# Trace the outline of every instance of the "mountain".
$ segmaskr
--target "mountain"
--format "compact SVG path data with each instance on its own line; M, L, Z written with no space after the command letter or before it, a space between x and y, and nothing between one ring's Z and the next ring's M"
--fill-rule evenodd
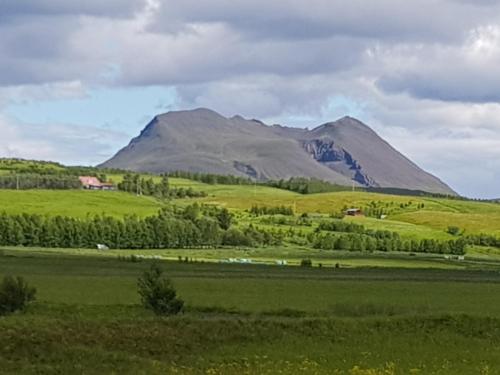
M162 172L179 170L220 174L228 174L252 177L260 180L289 178L299 176L316 178L342 185L352 185L371 187L391 187L447 194L456 194L451 188L434 176L424 171L396 150L366 125L350 116L336 121L324 124L311 130L285 127L277 125L269 126L257 120L248 120L238 116L227 118L209 109L200 108L194 110L169 112L155 117L140 134L101 167L128 169L133 171Z

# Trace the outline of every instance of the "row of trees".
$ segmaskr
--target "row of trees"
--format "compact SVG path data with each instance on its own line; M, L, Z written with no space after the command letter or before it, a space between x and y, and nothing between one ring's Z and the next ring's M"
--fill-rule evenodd
M321 222L317 228L317 231L326 231L337 232L352 233L361 234L378 239L400 240L400 236L399 233L386 230L377 230L367 229L362 225L354 223L341 220L332 220L330 221L325 221Z
M365 226L354 223L341 220L332 220L330 221L324 221L320 222L318 226L318 230L331 231L339 232L356 233L365 233Z
M495 236L486 234L476 234L472 235L468 235L464 237L467 242L472 245L485 246L500 248L500 239ZM458 236L458 233L454 234Z
M229 175L220 175L216 174L202 173L182 171L175 171L173 172L169 172L166 174L170 177L189 179L195 181L197 181L209 184L236 185L250 185L256 183L249 178L235 176Z
M252 215L256 216L267 215L280 215L293 216L294 212L292 208L283 205L279 206L270 207L253 205L249 211Z
M15 189L19 190L36 189L80 189L82 186L77 176L42 174L16 174L18 175L9 174L0 176L0 189Z
M153 196L161 198L174 198L197 197L203 197L207 195L205 192L193 190L191 187L187 188L171 188L169 182L167 175L163 175L159 183L154 182L153 178L143 178L138 174L128 173L124 175L122 182L117 185L118 190L119 190L140 195Z
M349 190L349 188L344 186L337 185L324 181L317 179L311 178L297 177L293 177L287 180L268 181L266 184L272 187L293 191L302 194L308 194L329 192L342 191Z
M399 233L385 230L378 230L366 229L363 225L347 222L340 220L322 221L313 235L311 233L308 240L316 248L334 250L359 250L376 251L374 250L387 251L420 252L451 254L456 254L460 255L465 253L466 247L471 242L464 238L450 241L438 241L433 239L411 240L402 240ZM325 234L321 234L322 231L337 232L336 234L331 233ZM348 233L347 235L339 233Z
M255 246L277 244L281 242L280 236L275 232L265 230L251 226L241 229L231 228L231 220L227 210L213 209L206 210L193 205L181 210L171 211L164 209L154 216L143 218L135 216L127 216L122 220L107 216L98 216L81 219L59 216L54 217L31 214L11 215L4 213L0 214L0 245L5 246L55 247L66 248L95 248L97 244L104 244L111 248L143 249L162 248L216 247L221 245L242 246Z
M367 251L392 251L433 253L465 255L467 243L464 239L445 241L439 241L431 239L415 240L403 240L396 238L375 238L367 235L355 233L345 234L335 234L329 233L325 234L316 234L311 240L314 248L330 250Z
M122 174L127 172L125 171L112 168L101 168L86 166L65 166L57 162L33 160L28 160L17 158L0 158L0 170L6 171L10 174L34 174L47 175L70 176L78 176L87 175L96 177L103 173L116 174Z

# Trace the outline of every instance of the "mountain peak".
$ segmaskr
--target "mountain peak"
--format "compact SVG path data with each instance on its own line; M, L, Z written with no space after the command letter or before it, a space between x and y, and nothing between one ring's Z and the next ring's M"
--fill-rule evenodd
M346 116L310 130L280 126L269 126L258 120L249 120L239 116L228 118L204 107L185 111L172 111L156 117L131 143L102 166L159 173L178 170L244 176L260 179L286 179L292 177L309 177L349 186L353 183L369 187L389 187L449 194L454 194L453 190L434 176L422 170L380 137L369 127L354 117Z
M168 117L191 116L196 116L223 117L222 115L217 112L207 108L202 107L198 107L200 108L196 108L187 110L181 110L169 111L165 113L155 116L160 118L163 117Z

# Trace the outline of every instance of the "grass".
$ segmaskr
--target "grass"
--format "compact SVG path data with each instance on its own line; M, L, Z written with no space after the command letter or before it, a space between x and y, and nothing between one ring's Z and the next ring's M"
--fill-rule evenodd
M311 259L314 266L333 267L338 264L342 268L365 267L408 268L457 269L464 269L468 267L474 267L478 258L483 263L488 264L492 267L500 267L500 259L483 255L475 256L462 261L446 259L441 255L420 253L414 254L392 252L388 253L382 252L367 253L343 251L327 251L295 246L283 246L279 247L257 248L190 249L120 250L113 249L104 252L93 249L62 249L40 248L3 248L3 254L17 256L21 255L30 256L36 255L58 256L62 255L96 257L108 257L112 258L138 256L149 257L160 257L166 260L178 261L179 256L183 259L187 258L196 262L207 262L216 263L225 262L229 259L249 259L256 264L276 265L277 261L286 260L289 266L299 266L302 259Z
M60 215L83 218L90 214L104 214L118 217L122 217L127 214L135 214L142 217L156 214L162 204L155 199L150 197L138 197L134 195L126 193L114 191L59 190L30 190L26 191L6 190L0 190L0 210L11 214L30 213L35 213L45 215Z
M268 206L283 205L293 207L297 213L310 213L328 214L339 211L346 207L367 207L372 201L383 207L388 206L394 211L385 221L366 218L356 218L369 228L393 230L408 238L425 238L450 239L445 232L449 225L457 226L468 233L491 233L500 236L500 204L471 202L443 199L398 196L363 192L340 192L304 195L284 190L262 186L242 185L213 185L172 177L170 181L172 187L191 187L195 190L208 192L207 198L176 200L176 204L187 205L195 201L224 206L239 214L255 205ZM160 202L150 197L139 197L119 192L71 191L45 191L41 190L25 191L0 190L0 207L9 213L32 212L44 214L63 215L82 217L90 213L107 213L114 216L122 216L127 213L135 213L140 216L152 215L160 208ZM121 175L109 175L115 182L120 180ZM400 204L411 203L408 208L399 208ZM425 209L417 209L418 204L425 204Z
M444 238L447 235L442 233L451 225L456 226L471 233L492 233L500 236L500 205L491 203L463 201L440 198L411 197L362 192L338 192L304 195L284 190L260 186L241 185L237 186L223 185L210 185L188 180L170 178L172 186L192 187L193 189L206 191L210 196L199 200L206 203L221 205L237 211L247 210L254 205L269 206L276 206L281 205L293 207L297 213L310 213L329 214L333 212L338 212L345 207L366 207L372 202L376 202L382 207L388 206L395 208L395 213L379 225L377 220L368 220L363 224L377 228L393 227L397 230L410 236L420 237L430 235ZM407 204L412 201L410 208L398 209L399 204ZM415 209L420 204L424 204L424 209Z
M3 373L99 373L156 374L174 373L189 374L385 374L494 374L500 363L498 340L499 322L495 320L471 319L466 317L402 318L388 321L371 319L345 320L276 319L260 318L239 320L230 318L196 319L188 317L159 320L143 318L138 321L117 320L101 322L73 319L60 321L55 319L29 317L22 319L15 317L0 322L0 329L5 332L2 338L11 344L0 346L0 358ZM483 335L486 330L492 335Z
M184 374L279 374L493 374L500 366L500 273L466 270L395 269L330 269L165 262L164 267L189 307L183 316L158 319L140 307L136 287L136 279L149 263L145 261L137 263L119 261L115 258L19 252L0 257L0 274L21 274L39 290L38 301L26 313L0 318L0 367L5 374L63 373Z
M500 251L494 248L471 247L464 261L445 259L443 255L324 251L286 244L279 247L248 249L120 250L7 248L0 249L0 275L20 275L38 289L38 301L25 312L0 318L0 373L8 374L68 373L181 374L338 374L355 375L436 374L497 374L500 368ZM347 207L365 207L373 203L391 211L385 220L362 217L346 218L370 229L396 231L405 239L453 239L446 231L449 226L456 226L468 233L487 233L500 235L500 205L432 198L396 196L362 192L341 192L307 195L262 186L242 185L212 185L171 177L170 185L207 192L207 197L166 202L119 192L33 190L29 191L0 190L0 210L15 214L30 213L79 217L103 213L117 217L127 214L152 215L164 204L188 205L196 201L229 207L241 227L248 224L268 226L246 212L252 205L293 207L297 213L309 213L313 226L279 225L284 230L313 231L319 221ZM137 278L150 265L150 260L124 261L132 255L170 259L161 263L188 307L182 316L157 318L141 307L137 291ZM246 265L219 263L227 258L248 258L255 263ZM304 258L312 259L314 268L297 267ZM275 266L276 260L287 260L290 267ZM122 175L108 175L116 183L121 181ZM176 261L179 256L194 260L188 263Z
M463 313L487 316L500 316L500 274L493 272L466 270L398 269L388 272L383 269L329 269L248 265L226 265L206 263L189 263L165 262L164 266L184 299L192 306L205 308L215 306L227 309L255 312L290 309L319 314L328 314L335 306L366 305L393 307L407 313L423 309L432 313ZM136 284L137 278L149 263L145 261L136 263L119 261L115 258L68 256L61 255L56 257L39 254L22 254L22 256L4 256L0 265L0 274L24 274L28 281L39 289L39 300L48 303L124 305L138 303Z
M488 211L483 213L457 212L423 211L418 212L398 214L391 219L395 220L402 221L414 224L418 226L422 226L439 230L445 230L448 226L453 225L466 230L467 233L490 233L500 236L500 212L490 212Z
M24 276L38 291L38 300L27 312L0 318L0 373L5 374L76 373L164 374L169 373L194 374L338 374L355 375L436 374L497 374L500 368L500 251L494 248L471 247L464 261L445 259L442 255L324 251L287 244L279 247L248 249L131 250L53 249L0 248L0 277L7 274ZM407 239L431 238L445 240L453 238L445 231L451 224L471 233L485 232L500 235L500 205L429 198L407 197L359 192L341 192L307 195L261 186L209 185L183 179L170 178L171 186L205 191L209 196L199 199L175 200L172 204L186 205L195 201L226 206L234 213L240 226L252 223L259 225L260 218L250 217L245 211L253 205L291 206L299 213L311 213L312 227L294 227L303 232L312 231L319 221L345 207L364 207L373 202L393 210L385 220L360 217L347 218L370 229L395 231ZM80 217L104 213L118 217L133 213L143 217L156 213L163 203L152 198L117 192L73 191L22 191L0 190L0 210L12 213L22 212ZM188 307L182 316L164 318L156 317L141 307L137 291L137 278L150 265L150 260L123 261L132 255L157 256L172 260L160 262ZM255 262L247 265L218 263L227 258L249 258ZM296 266L305 258L312 259L314 268ZM283 259L295 267L275 266L275 261ZM175 261L180 256L195 260L189 263ZM116 183L122 176L110 175Z

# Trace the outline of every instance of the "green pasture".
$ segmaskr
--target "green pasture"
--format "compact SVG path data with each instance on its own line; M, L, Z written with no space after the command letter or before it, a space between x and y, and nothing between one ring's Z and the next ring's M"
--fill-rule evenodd
M32 213L47 215L59 215L84 218L89 214L104 214L118 217L122 217L127 214L135 214L142 217L155 214L161 206L161 202L151 197L137 196L123 192L111 191L62 190L31 190L21 191L11 190L0 190L0 211L6 212L11 214Z
M423 226L435 229L445 230L450 225L456 226L469 233L488 233L500 235L500 212L491 212L491 207L486 206L487 210L483 213L478 213L477 208L473 213L465 212L422 211L411 213L402 213L390 218L393 220L407 222L419 226Z
M306 259L311 259L315 267L327 267L332 268L337 267L346 268L367 267L400 268L457 269L473 268L477 266L483 266L491 268L500 267L500 257L493 257L483 254L477 257L467 257L465 261L460 261L452 259L445 259L443 255L433 254L413 254L392 252L388 253L382 252L367 253L343 251L328 251L296 246L282 246L278 247L258 248L188 249L125 250L111 250L101 251L93 249L62 249L40 248L6 248L0 249L4 255L23 256L78 256L108 258L129 257L134 256L148 258L160 257L164 260L177 261L181 258L196 262L229 263L231 259L249 259L255 264L263 264L277 266L279 261L286 261L288 266L300 266L301 260Z
M277 206L281 205L293 207L297 213L308 213L329 214L338 212L345 207L367 207L371 202L375 202L381 207L395 207L396 213L384 221L374 220L366 220L363 224L374 229L383 228L394 228L409 237L421 238L431 234L433 238L443 239L447 238L445 231L450 226L456 226L471 233L478 233L482 232L500 234L500 204L464 201L439 198L413 197L361 192L339 192L303 195L284 190L261 186L237 185L210 185L183 179L170 179L172 186L187 187L207 192L209 196L199 200L206 203L221 205L234 210L249 210L253 205L268 206ZM412 206L402 209L397 208L401 204L407 204L412 201ZM417 204L425 204L423 209L416 209Z
M347 310L359 305L373 305L375 309L394 309L394 313L410 314L414 311L424 311L430 313L459 313L500 317L500 273L493 271L421 268L415 269L394 268L390 270L382 268L324 268L284 267L259 265L163 262L163 266L176 285L180 294L190 306L198 308L218 307L245 312L262 312L286 309L291 309L317 314L348 314ZM47 303L66 304L133 305L139 302L136 287L137 276L147 268L151 261L145 260L134 262L120 260L114 257L79 256L61 253L33 252L25 253L19 252L4 253L0 260L0 276L7 274L24 275L28 281L39 289L39 300Z
M298 214L304 213L326 215L338 212L346 207L365 207L374 201L378 206L393 208L395 213L383 220L368 218L353 218L368 228L396 231L406 238L413 239L430 238L444 240L452 238L445 232L449 226L456 226L468 233L487 233L500 235L500 205L491 203L472 202L444 199L398 196L361 192L340 192L304 195L284 190L256 185L214 185L178 178L171 178L170 182L173 187L193 188L198 191L204 191L209 195L205 198L174 200L174 204L184 205L196 202L225 206L238 215L243 224L251 220L243 213L254 205L265 206L277 206L281 205L293 207ZM22 212L83 217L90 213L95 214L105 213L117 217L127 214L135 214L145 216L153 214L165 203L150 197L139 197L121 192L33 190L23 191L0 190L0 210L10 213L22 213ZM122 175L109 175L116 183ZM398 208L402 204L409 204L408 208ZM425 204L423 209L416 209L421 204Z
M150 261L128 262L112 257L6 251L0 258L0 277L6 274L23 275L38 291L38 300L27 312L0 318L0 367L5 374L76 373L169 374L365 374L495 374L500 365L500 275L497 271L368 268L340 269L194 263L161 262L187 306L185 313L178 317L158 318L141 308L137 292L137 278L149 265Z

